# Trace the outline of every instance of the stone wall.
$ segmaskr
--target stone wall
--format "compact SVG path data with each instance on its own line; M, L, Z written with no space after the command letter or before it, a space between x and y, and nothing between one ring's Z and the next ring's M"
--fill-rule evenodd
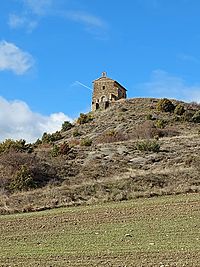
M92 110L94 111L98 109L99 108L104 109L108 107L113 102L118 100L122 98L126 98L126 90L120 84L115 81L111 79L106 77L103 77L99 79L94 81L94 85L92 101Z

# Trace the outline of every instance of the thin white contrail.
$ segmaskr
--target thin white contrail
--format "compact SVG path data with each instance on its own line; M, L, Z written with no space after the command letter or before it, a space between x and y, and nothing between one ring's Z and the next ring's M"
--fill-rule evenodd
M81 85L81 86L86 88L92 91L92 88L88 87L88 86L78 81L76 81L75 84L77 84Z

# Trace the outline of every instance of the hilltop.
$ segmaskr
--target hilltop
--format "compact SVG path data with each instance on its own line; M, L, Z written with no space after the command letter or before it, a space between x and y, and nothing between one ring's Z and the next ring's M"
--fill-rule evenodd
M186 103L175 100L162 100L151 98L120 99L108 109L81 115L74 124L64 123L61 131L51 135L45 133L42 138L34 144L27 144L22 141L16 142L4 142L0 148L0 174L1 188L0 205L1 213L10 213L20 211L32 211L64 206L87 204L99 202L128 200L133 198L192 192L199 192L200 184L199 176L200 168L200 158L199 154L200 144L200 105L193 103Z

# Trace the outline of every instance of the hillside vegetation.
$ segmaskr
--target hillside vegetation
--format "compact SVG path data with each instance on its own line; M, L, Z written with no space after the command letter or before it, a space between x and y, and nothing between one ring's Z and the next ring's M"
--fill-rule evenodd
M199 192L200 186L200 105L193 103L185 103L174 100L146 98L138 98L119 101L109 109L87 114L81 114L75 123L64 122L62 130L53 134L44 133L41 139L34 144L28 144L23 140L15 141L7 140L0 144L0 212L4 214L24 211L34 211L59 207L100 202L129 200L134 198L193 192Z

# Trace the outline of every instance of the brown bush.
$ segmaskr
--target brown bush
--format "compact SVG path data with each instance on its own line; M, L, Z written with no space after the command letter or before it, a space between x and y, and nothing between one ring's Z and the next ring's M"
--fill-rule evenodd
M125 133L121 131L117 131L113 129L112 130L108 130L103 133L96 139L96 143L111 143L124 141L129 139L128 134Z
M68 142L69 146L72 147L79 146L80 144L80 140L76 139L70 139Z
M150 139L156 137L154 136L159 136L159 130L157 129L152 121L147 121L143 123L139 125L138 125L134 128L133 135L134 138L139 139Z
M14 178L16 178L17 174L21 169L25 165L28 171L30 175L31 173L32 184L34 184L34 187L41 187L45 185L50 181L55 179L59 180L56 169L50 164L48 164L43 161L35 156L31 154L23 153L18 153L14 152L12 153L8 153L0 155L0 163L1 167L0 174L0 188L3 189L9 189L11 188L11 184Z

